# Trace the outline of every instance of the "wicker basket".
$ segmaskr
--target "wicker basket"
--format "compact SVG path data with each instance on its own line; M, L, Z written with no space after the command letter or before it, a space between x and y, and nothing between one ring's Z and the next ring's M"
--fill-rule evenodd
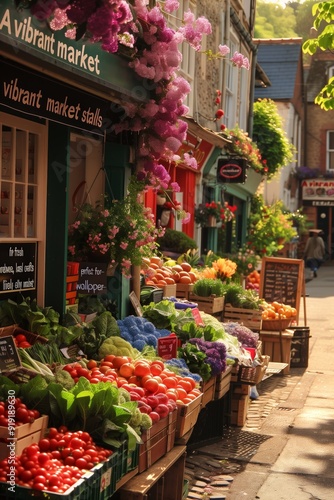
M261 360L262 362L260 365L253 367L240 366L238 374L238 381L244 383L244 384L255 385L261 382L266 371L270 360L270 356L262 356Z
M291 318L288 318L284 319L262 320L262 330L267 331L280 331L284 330L290 326L292 321L292 319Z

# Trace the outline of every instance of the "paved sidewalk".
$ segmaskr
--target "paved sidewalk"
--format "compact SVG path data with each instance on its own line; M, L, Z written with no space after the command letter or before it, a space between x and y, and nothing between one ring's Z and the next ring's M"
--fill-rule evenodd
M187 474L197 480L187 499L247 500L334 500L334 316L334 267L327 264L318 270L318 277L306 281L306 294L302 304L299 325L303 326L304 313L307 325L310 329L309 350L309 362L307 368L292 368L287 376L276 375L262 382L257 388L259 397L250 403L246 424L242 427L229 427L221 440L198 449L187 458Z
M227 500L334 500L334 299L334 266L324 265L318 272L318 277L306 282L306 325L310 327L310 347L308 369L293 368L287 376L279 377L283 385L280 390L279 402L270 410L259 429L253 429L255 433L272 436L261 444L256 453L251 459L242 473L236 475L226 496ZM254 406L263 404L260 393L259 399L252 403L249 414L252 415ZM251 429L249 418L243 429ZM303 310L300 319L301 325L303 317Z

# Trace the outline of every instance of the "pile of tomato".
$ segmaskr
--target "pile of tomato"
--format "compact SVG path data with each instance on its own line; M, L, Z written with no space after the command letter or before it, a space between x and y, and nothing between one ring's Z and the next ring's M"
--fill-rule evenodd
M9 421L9 416L15 422L15 426L18 426L29 423L30 424L34 422L34 421L41 416L39 410L32 410L27 408L20 398L16 398L12 401L5 401L7 402L0 401L0 426L8 427Z
M50 428L47 436L36 443L25 448L20 456L16 456L14 460L10 457L0 461L0 482L7 482L10 475L15 475L15 481L17 485L29 487L35 490L63 493L83 476L86 471L92 469L95 465L108 459L113 452L96 445L89 434L83 431L69 432L65 426L58 429Z
M153 422L157 421L165 417L179 405L188 404L201 394L201 390L197 386L194 378L181 376L166 368L165 364L160 360L153 360L151 361L142 359L136 360L123 356L108 355L99 363L92 359L87 364L87 369L78 363L66 365L63 369L68 371L74 380L78 381L80 377L85 377L92 383L97 383L100 381L109 381L113 383L118 387L122 387L128 391L132 401L138 401L138 406L141 412L149 414Z
M23 348L28 348L32 346L33 345L29 342L24 334L21 333L14 336L14 340L16 347Z

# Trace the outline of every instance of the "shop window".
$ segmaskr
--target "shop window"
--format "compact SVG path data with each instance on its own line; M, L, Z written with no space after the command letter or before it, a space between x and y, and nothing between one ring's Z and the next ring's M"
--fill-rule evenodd
M189 108L189 115L193 117L193 101L194 97L193 94L195 70L195 50L186 41L179 45L179 49L182 54L182 60L180 70L180 75L188 81L192 90L190 92L185 103ZM179 6L178 10L168 17L168 23L171 28L177 30L180 25L182 25L182 21L185 11L186 13L189 9L196 15L196 2L193 0L179 0Z
M329 171L333 172L334 170L334 130L330 131L327 131L327 139L326 143L327 149L327 171Z
M39 123L3 113L0 113L0 144L1 148L0 161L0 237L5 249L7 244L23 249L19 244L27 244L24 250L24 258L28 259L25 263L29 263L30 252L39 257L35 259L36 266L37 286L32 289L30 293L34 295L36 290L38 303L42 304L44 299L45 255L46 213L47 155L47 126ZM33 273L28 272L29 276L18 269L13 279L20 290L24 290ZM11 254L7 254L11 257L16 258Z
M92 205L103 202L103 198L105 190L105 174L102 165L102 158L103 144L101 140L95 139L78 134L72 133L70 139L70 167L69 190L69 224L73 223L77 217L78 211L83 204L88 203Z
M45 169L44 146L47 140L41 136L45 133L45 127L35 124L35 123L4 115L0 116L4 118L0 123L1 159L0 174L1 202L0 215L0 233L2 239L12 239L19 238L20 240L29 238L37 239L44 234L45 223L44 218L41 214L45 214L45 201L42 197L45 192L46 174ZM44 165L44 174L39 173L40 165Z
M225 106L225 125L229 128L234 128L236 121L236 113L237 95L236 91L238 90L238 70L229 60L226 64L227 73L226 71L226 83ZM237 44L231 36L230 47L230 54L232 56L237 49Z

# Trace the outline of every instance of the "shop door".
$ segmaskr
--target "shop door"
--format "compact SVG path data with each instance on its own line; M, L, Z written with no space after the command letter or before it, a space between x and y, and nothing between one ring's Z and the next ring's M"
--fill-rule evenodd
M0 287L0 299L10 297L18 300L18 293L37 297L38 303L43 304L44 294L45 244L46 222L47 140L47 126L3 113L0 113L0 141L1 145L0 166L0 185L1 197L0 220L0 233L2 249L9 248L7 262L1 263L8 265L15 252L19 258L15 263L12 274L13 290L4 290ZM34 278L29 278L30 286L26 277L26 271L33 268ZM25 259L30 252L31 267ZM7 279L0 275L0 281Z

